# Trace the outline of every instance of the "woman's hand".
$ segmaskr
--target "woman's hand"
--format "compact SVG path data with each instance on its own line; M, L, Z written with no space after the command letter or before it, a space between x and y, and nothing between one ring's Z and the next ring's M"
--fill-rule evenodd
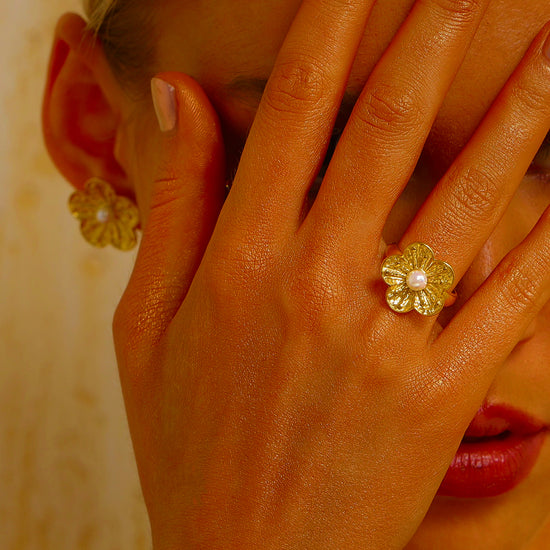
M349 74L374 0L304 0L280 53L249 136L229 198L221 210L224 157L217 118L200 88L186 76L171 73L160 75L176 88L180 126L165 136L165 155L153 188L151 208L135 270L115 317L115 338L129 421L156 548L403 548L426 513L467 426L483 400L498 369L550 295L550 220L547 212L523 243L511 252L436 339L436 318L393 313L384 301L385 286L380 276L382 231L392 206L407 184L435 118L485 10L488 0L419 0L367 82L347 124L311 210L304 210L308 191L322 163ZM414 241L428 242L438 257L454 267L458 282L495 227L550 126L550 62L542 53L548 26L536 40L466 147L427 200L399 243L402 249Z

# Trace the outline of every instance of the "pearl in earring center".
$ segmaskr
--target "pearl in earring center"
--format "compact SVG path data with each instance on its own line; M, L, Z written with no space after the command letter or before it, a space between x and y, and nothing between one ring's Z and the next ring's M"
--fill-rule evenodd
M96 220L100 223L104 224L110 221L112 217L112 213L110 208L109 208L105 206L97 210L96 215Z

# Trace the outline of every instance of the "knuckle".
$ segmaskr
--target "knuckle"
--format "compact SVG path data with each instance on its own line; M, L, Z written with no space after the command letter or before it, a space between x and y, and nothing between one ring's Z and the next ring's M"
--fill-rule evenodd
M270 85L265 89L264 100L269 107L277 113L290 114L296 114L301 112L306 108L315 108L326 97L329 87L328 78L317 60L304 56L295 60L280 64L275 67L271 76Z
M513 298L514 302L522 307L528 307L533 306L537 303L538 288L534 281L528 276L524 274L517 274L510 282L510 296Z
M448 175L451 187L451 196L449 208L451 214L449 218L458 220L462 223L464 219L474 222L484 219L493 211L499 200L501 189L497 177L488 171L473 167L465 168L453 167Z
M505 259L499 273L499 280L501 287L504 291L504 295L510 307L524 310L536 305L539 292L539 278L536 273L542 269L537 261L530 261L531 266L526 265L525 259L521 255L513 254Z
M112 327L115 343L120 343L122 348L127 351L139 341L147 337L147 332L140 321L144 316L141 312L143 305L141 301L137 302L133 294L127 289L120 300L115 310L112 323Z
M524 83L518 82L512 89L511 94L512 98L512 102L518 105L518 112L521 113L522 118L525 118L527 113L547 113L549 101L548 94L545 94L542 89L537 89L537 87L533 85L529 86L528 83Z
M438 0L434 3L443 13L445 17L453 22L458 23L467 24L471 23L477 19L480 11L486 3L482 0Z
M119 340L126 349L135 348L139 346L153 345L159 340L171 319L167 307L168 300L165 296L177 293L181 287L178 282L168 283L160 278L143 275L143 279L134 272L132 281L120 300L114 315L112 325L115 340ZM147 288L146 296L135 289L140 288Z
M135 300L132 296L125 293L116 307L112 322L112 332L120 371L125 371L126 376L131 376L134 371L137 364L145 360L152 336L149 329L151 325L151 320L152 316L144 315L143 310L138 307Z
M356 0L321 0L320 4L325 6L329 9L337 10L338 12L344 8L353 8L361 3Z
M399 135L417 128L423 117L423 113L419 104L410 93L391 85L379 85L365 90L360 107L357 111L357 116L360 126L390 135Z

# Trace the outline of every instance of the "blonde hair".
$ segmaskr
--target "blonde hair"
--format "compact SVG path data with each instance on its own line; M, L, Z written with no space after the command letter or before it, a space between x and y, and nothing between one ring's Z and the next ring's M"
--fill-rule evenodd
M88 28L101 41L107 59L120 83L128 91L141 96L148 97L149 83L150 79L157 71L155 67L155 46L156 36L154 22L154 12L151 8L153 4L150 0L83 0L84 11L88 20Z
M118 0L84 0L84 10L88 18L88 28L95 33L98 33L109 13L114 7L117 1Z

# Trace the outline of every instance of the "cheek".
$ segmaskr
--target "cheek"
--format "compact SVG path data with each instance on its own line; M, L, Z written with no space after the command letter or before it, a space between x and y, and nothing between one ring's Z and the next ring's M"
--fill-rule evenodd
M248 104L221 96L217 91L217 86L209 87L205 84L203 87L220 119L224 141L227 161L227 169L228 177L230 177L235 173L250 129L256 115L258 105L252 102Z
M521 243L529 234L540 218L543 213L550 203L550 181L544 181L539 177L532 175L528 175L523 180L510 204L497 229L497 233L501 234L502 245L508 251Z

